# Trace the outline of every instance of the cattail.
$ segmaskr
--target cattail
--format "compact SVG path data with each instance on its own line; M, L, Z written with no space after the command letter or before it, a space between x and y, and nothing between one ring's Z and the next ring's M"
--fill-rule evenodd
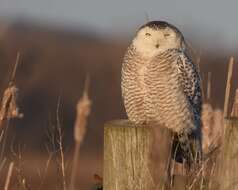
M76 120L74 128L74 134L75 146L73 160L72 172L71 174L70 185L69 189L72 190L76 189L75 188L75 185L76 177L78 166L78 161L80 150L81 145L83 141L84 137L86 133L87 119L90 113L91 109L91 101L88 96L89 81L89 77L87 76L85 84L85 87L82 98L79 101L77 105L77 113Z
M206 154L213 150L217 147L219 146L222 135L223 127L223 113L220 109L216 109L214 110L211 105L212 104L205 103L202 107L202 118L201 116L202 122L202 127L203 143L202 141L203 152Z
M17 105L18 89L14 83L14 81L18 64L19 64L20 57L20 53L18 53L17 56L16 62L14 66L14 67L9 84L5 91L4 92L1 104L0 113L0 126L1 128L4 119L9 120L9 119L18 118L22 118L23 116L23 114L19 112L19 109Z
M74 128L74 138L76 142L81 144L82 140L83 141L86 131L87 122L87 118L90 113L91 105L91 101L88 96L88 94L87 87L86 87L84 91L83 96L79 101L77 105L77 113L76 120ZM86 80L86 84L87 86L87 81Z
M14 85L10 85L4 92L4 94L2 100L0 112L0 126L2 126L2 123L4 119L6 119L21 118L23 117L23 114L19 112L19 109L17 105L17 100L18 90L16 86Z
M209 148L209 146L211 142L210 136L211 132L211 128L213 116L213 109L211 105L211 104L206 103L202 105L202 113L201 117L202 123L202 132L203 140L202 142L203 152L207 152Z
M215 109L213 113L213 138L214 140L212 141L219 141L219 138L221 138L224 124L223 113L221 109Z
M235 99L233 105L231 115L233 117L238 117L238 89L236 89Z

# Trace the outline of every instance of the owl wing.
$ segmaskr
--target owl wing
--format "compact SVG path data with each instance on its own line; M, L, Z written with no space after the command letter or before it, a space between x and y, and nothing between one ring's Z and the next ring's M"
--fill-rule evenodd
M202 98L201 87L201 81L197 66L196 66L184 52L182 52L179 56L177 63L179 75L179 79L180 79L183 90L191 105L196 114L200 115L201 111Z
M196 126L198 126L196 128L188 138L190 139L187 144L179 143L182 149L176 153L175 152L177 161L181 161L181 155L187 160L189 165L194 162L194 160L200 161L198 160L201 159L202 152L201 147L201 122L200 117L202 101L201 81L198 68L197 67L187 55L183 52L181 52L177 61L177 65L179 74L179 78L183 91L189 102L192 108L194 114ZM186 136L180 136L179 138L180 140L185 138ZM174 145L177 146L176 142L174 142Z

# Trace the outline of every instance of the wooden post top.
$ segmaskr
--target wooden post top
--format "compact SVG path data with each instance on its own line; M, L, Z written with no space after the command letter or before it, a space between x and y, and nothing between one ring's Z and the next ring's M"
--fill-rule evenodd
M160 131L166 131L170 133L171 133L173 132L169 129L161 125L155 123L141 124L136 124L126 119L117 119L119 120L114 120L106 122L105 124L105 128L111 128L109 127L118 128L141 128L147 130L153 130L151 129L155 128Z
M158 126L154 127L154 125L136 125L127 120L116 120L105 123L104 131L104 189L107 190L153 190L162 187L168 176L168 169L171 145L171 131L167 128Z

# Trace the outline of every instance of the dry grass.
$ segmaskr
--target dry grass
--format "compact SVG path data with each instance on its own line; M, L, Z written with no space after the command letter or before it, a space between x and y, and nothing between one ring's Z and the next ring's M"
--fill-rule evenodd
M82 98L78 102L76 119L74 127L74 143L75 141L74 153L72 163L72 169L70 178L67 178L67 167L64 147L62 125L61 127L59 112L61 100L59 99L57 107L57 130L58 138L55 143L58 144L59 149L57 149L58 155L60 159L59 165L57 166L60 172L60 182L63 190L72 190L77 189L76 184L77 174L80 169L79 163L80 149L85 137L87 129L88 116L90 115L92 103L88 95L89 79L87 76ZM229 116L229 109L228 109L232 77L232 73L234 61L234 58L231 58L229 64L229 70L227 80L226 97L224 107L224 112L220 109L216 109L209 103L204 103L202 110L202 120L203 126L202 130L203 134L203 150L205 154L210 155L208 154L221 145L222 141L224 125L223 118ZM22 118L23 114L19 110L17 103L18 95L18 89L14 81L18 64L20 59L20 54L18 54L17 59L9 84L3 94L0 110L0 126L4 131L4 121L8 121L17 118ZM4 189L5 190L11 189L11 183L14 178L13 171L17 171L17 163L10 161L9 157L1 157L0 172L1 173L5 165L10 162L5 182ZM43 188L44 181L47 177L48 170L56 153L51 151L45 165L39 189ZM196 182L200 180L203 175L209 161L209 158L204 161L202 166L196 174L197 176L188 187L188 189L192 189ZM231 116L236 117L238 116L238 89L237 89L234 103L232 109ZM208 76L207 95L207 100L212 100L211 91L211 72ZM25 189L30 189L26 183L26 179L22 178L21 182ZM95 179L98 183L102 183L102 178L95 174ZM3 140L5 133L1 133L0 138L0 143L3 143ZM211 166L213 171L216 165Z

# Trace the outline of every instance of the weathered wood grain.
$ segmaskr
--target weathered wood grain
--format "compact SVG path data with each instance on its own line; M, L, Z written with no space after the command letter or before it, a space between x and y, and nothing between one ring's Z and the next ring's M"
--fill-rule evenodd
M221 150L221 158L219 162L220 168L219 173L219 177L220 189L223 190L238 190L238 120L237 118L235 119L226 119L226 127L225 136L222 149Z
M161 190L164 186L169 177L168 174L172 141L172 133L166 128L158 126L135 126L125 120L118 120L106 124L104 130L104 182L103 186L104 190Z

